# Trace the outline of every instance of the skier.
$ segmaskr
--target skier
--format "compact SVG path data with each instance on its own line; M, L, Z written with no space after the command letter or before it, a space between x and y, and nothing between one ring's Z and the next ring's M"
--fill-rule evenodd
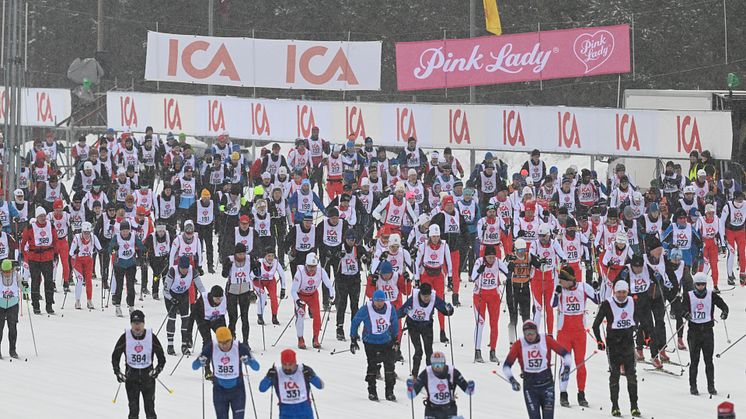
M139 418L139 399L141 393L144 403L144 408L147 419L155 419L155 381L166 365L166 359L160 342L151 329L145 329L143 312L135 309L130 315L131 329L124 332L118 340L112 354L113 371L119 383L125 383L129 404L129 418ZM120 360L123 353L126 358L125 372L121 372ZM153 357L157 358L157 365L153 365Z
M121 309L121 299L126 277L127 296L126 299L130 314L134 310L135 292L135 280L138 254L144 251L144 246L140 240L136 235L131 233L129 222L123 220L119 227L119 231L112 239L109 246L108 253L116 256L113 264L115 281L112 300L114 304L117 317L123 317Z
M247 256L246 245L239 243L234 246L234 254L223 261L222 277L228 279L226 286L227 300L227 307L229 319L229 328L232 334L236 335L235 328L240 315L242 329L243 343L248 343L250 325L248 319L248 312L254 291L254 287L251 278L251 272L252 268L250 260Z
M315 226L315 243L317 243L319 254L319 258L325 272L331 278L332 271L336 282L338 275L337 267L339 266L342 243L346 233L350 228L347 222L339 217L339 212L337 208L332 208L328 210L327 215ZM330 306L328 293L322 290L323 310L328 311Z
M412 342L415 351L412 357L412 367L411 376L416 378L419 374L419 369L423 355L423 346L426 361L426 365L430 365L430 360L433 353L433 319L434 309L436 309L445 316L451 316L454 311L453 307L450 303L446 305L445 301L434 293L430 284L425 283L418 288L414 289L411 297L406 300L398 310L397 314L400 319L406 316L406 325L408 332L410 341Z
M4 327L7 322L8 328L9 354L11 358L18 359L19 357L16 351L17 333L17 326L20 307L19 303L21 296L20 294L19 279L25 295L28 289L28 284L25 279L21 279L19 274L14 268L10 259L4 259L0 265L1 274L0 291L0 343L2 340ZM0 360L3 356L0 352Z
M690 361L689 374L690 393L698 396L697 381L698 368L700 357L700 350L704 359L708 391L710 395L717 395L714 383L714 366L713 362L714 342L713 328L714 324L714 307L717 306L721 311L720 317L724 323L728 316L729 308L719 294L707 289L707 276L702 272L698 272L693 276L694 290L684 293L683 302L681 306L682 314L688 321L688 328L687 339L689 346Z
M159 221L156 225L155 230L152 234L145 239L145 244L148 260L153 273L153 281L152 298L159 301L159 286L158 282L166 273L167 268L169 267L168 262L173 234L170 230L169 232L167 226L163 221Z
M538 229L538 239L531 243L530 250L531 255L539 261L540 267L534 270L534 274L531 283L531 292L533 297L534 305L536 311L535 317L539 322L543 313L545 316L546 333L554 336L554 312L551 308L552 293L555 288L556 275L557 267L564 264L567 258L561 246L556 240L551 237L551 226L546 223L542 223Z
M69 253L72 258L72 267L76 274L75 303L75 309L82 309L80 300L83 284L85 282L87 302L87 309L94 309L92 298L93 287L92 286L92 279L94 263L97 253L102 251L101 245L97 237L92 234L92 224L86 221L82 223L81 233L76 234L71 243Z
M178 312L181 318L181 350L182 354L187 354L192 346L192 340L191 336L192 328L192 322L190 321L189 310L190 306L189 299L189 291L195 284L202 294L206 292L199 275L194 269L188 256L181 256L178 261L178 266L169 268L165 281L163 281L163 292L168 318L166 326L168 343L167 351L169 355L176 355L173 345L175 330L176 313Z
M272 244L264 247L265 252L264 257L257 262L259 266L259 275L252 275L254 287L258 295L257 320L259 325L264 325L265 323L263 315L268 299L270 304L272 316L272 324L276 325L280 324L277 317L279 305L277 291L277 276L281 287L279 299L285 299L286 295L285 277L285 273L275 256L275 251L274 240L272 237Z
M294 277L299 265L303 264L309 254L316 254L316 234L313 228L313 214L309 212L303 215L302 221L298 222L290 228L290 232L285 237L285 248L289 250L289 254L291 273Z
M719 277L718 260L719 252L718 240L723 247L726 243L724 235L724 230L720 228L720 223L719 218L715 215L716 209L713 204L707 204L705 208L705 217L699 218L697 225L700 235L704 244L703 255L705 263L700 267L700 271L707 267L711 273L713 284L713 292L719 293L718 283Z
M560 376L560 382L566 382L569 378L571 358L570 353L551 336L539 332L537 324L530 319L522 323L523 337L513 343L503 365L503 373L510 383L514 391L521 391L521 386L513 375L512 366L517 359L522 370L523 386L523 392L529 419L552 419L554 415L554 401L555 397L554 380L551 371L551 350L561 356L564 366Z
M531 295L529 282L531 278L533 264L531 255L529 254L528 243L522 238L518 238L514 244L514 254L505 256L508 263L508 269L511 274L505 290L506 298L506 302L510 319L509 328L509 340L511 344L516 341L517 335L516 331L519 312L523 322L529 319L531 306Z
M456 209L453 196L450 195L443 198L441 202L442 211L432 217L431 224L438 225L450 250L450 254L446 256L451 259L450 270L446 273L453 280L449 281L448 288L452 293L452 304L457 307L460 306L459 298L460 278L460 268L461 264L460 255L465 248L464 244L468 241L466 222L463 216Z
M423 388L427 390L427 398L425 402L425 418L440 419L456 418L458 414L454 391L459 386L470 398L474 393L476 383L472 380L466 381L460 371L451 365L446 364L446 356L441 352L434 352L431 357L429 366L418 375L415 379L411 378L407 379L407 397L413 400Z
M740 281L741 285L746 285L746 234L744 231L744 223L746 223L746 208L744 205L744 193L741 191L736 191L733 195L733 200L727 201L720 216L720 230L724 232L728 247L727 268L729 277L728 281L729 285L735 285L735 278L733 274L733 268L736 256L738 258L738 262L740 273Z
M191 316L196 324L202 340L202 346L206 345L211 339L210 331L215 331L219 328L227 325L226 319L227 307L223 289L220 285L214 285L208 293L204 293L191 307Z
M34 314L41 314L40 306L42 275L44 284L46 311L49 315L54 314L53 306L54 299L53 261L56 252L58 240L56 230L52 227L52 223L47 220L47 211L39 205L35 211L35 219L30 221L22 236L20 247L24 252L23 260L28 263L31 280L31 295Z
M350 350L353 354L359 349L358 340L358 330L361 323L363 324L363 331L362 338L367 359L367 370L365 380L368 384L368 398L372 401L378 401L376 385L376 378L382 362L384 369L385 395L386 400L391 401L397 400L393 391L396 380L395 369L395 361L396 353L395 349L399 326L397 313L392 304L387 301L385 293L378 289L373 295L372 300L367 303L365 308L358 311L352 321L350 333L351 342Z
M440 229L438 225L433 224L429 226L428 241L420 246L417 253L416 268L415 287L421 282L430 284L437 294L444 297L445 296L444 277L444 266L449 275L452 272L451 265L450 251L447 243L440 239ZM445 344L449 341L446 335L444 324L444 315L440 312L438 316L440 331L440 341ZM452 283L450 275L447 282Z
M207 262L207 271L211 274L215 273L214 265L213 233L215 224L215 220L217 212L217 206L211 198L211 193L207 188L201 191L200 199L194 202L189 210L189 214L196 220L196 224L195 229L200 239L201 247L205 249Z
M578 404L587 408L588 403L585 397L585 388L587 373L584 363L586 351L586 330L585 319L586 301L589 300L598 305L598 296L592 286L585 282L579 281L574 274L581 273L568 266L562 269L559 274L559 285L557 285L552 303L552 307L559 307L558 326L558 343L573 353L577 368ZM560 404L564 407L569 407L567 389L568 381L560 382Z
M330 303L333 304L335 297L334 287L325 271L318 269L318 259L315 253L310 253L306 256L305 265L299 265L293 278L291 290L291 295L295 305L295 323L298 339L298 346L301 350L306 348L303 334L305 313L308 309L313 320L313 347L317 349L321 347L319 341L319 333L321 329L321 317L319 309L319 303L318 288L323 283L329 291L330 297Z
M258 362L253 357L250 349L246 344L237 342L227 327L223 326L216 329L216 340L207 340L203 345L200 356L192 364L193 371L204 367L206 375L210 367L214 370L214 374L211 378L213 385L213 402L217 419L228 419L231 410L233 419L243 419L245 411L246 393L243 377L242 364L249 366L253 371L258 371L260 367Z
M496 257L496 250L494 246L488 245L485 250L484 255L475 262L470 281L475 283L473 297L475 323L475 350L474 361L480 363L484 362L481 355L481 344L485 320L486 311L490 316L490 338L489 342L490 352L490 362L499 362L495 352L498 335L498 327L501 299L498 289L500 285L500 272L507 276L509 272L507 266Z
M286 349L281 352L281 369L273 365L259 384L259 392L265 392L271 388L277 393L279 405L279 419L313 419L314 415L311 404L311 384L318 389L324 389L324 383L309 366L297 363L296 353L291 349Z
M626 281L620 280L613 285L613 295L601 303L593 324L593 330L599 351L607 350L610 373L610 396L612 404L612 416L621 417L621 411L618 403L619 395L619 383L620 375L625 374L631 407L631 416L636 417L642 416L638 407L638 395L634 348L635 348L634 335L636 324L634 318L634 300L628 296L629 286ZM601 339L600 326L606 320L606 343Z

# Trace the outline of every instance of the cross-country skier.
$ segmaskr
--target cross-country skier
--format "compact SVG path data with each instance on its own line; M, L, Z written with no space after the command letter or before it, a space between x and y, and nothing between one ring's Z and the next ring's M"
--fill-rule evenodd
M413 290L411 297L404 302L397 312L398 317L402 318L406 316L406 325L410 339L415 351L412 357L412 369L411 373L412 377L417 377L420 371L419 369L422 359L424 350L426 365L430 365L430 360L433 353L433 319L434 309L446 316L451 316L454 311L452 304L446 304L444 300L433 292L431 285L426 283Z
M363 324L362 338L367 359L367 367L365 380L368 384L368 398L372 401L378 401L376 378L382 362L384 369L385 394L386 400L393 401L397 400L393 391L396 380L395 369L395 361L396 353L395 348L399 327L397 314L393 304L387 301L385 293L378 289L373 295L372 300L367 303L365 308L359 310L353 319L350 332L351 343L350 350L353 354L359 349L358 341L359 339L358 330L361 323Z
M634 336L636 325L634 318L634 301L629 295L629 286L626 281L620 280L613 285L613 295L601 303L600 307L593 324L593 330L599 351L607 350L610 373L609 383L612 406L612 416L621 417L621 411L618 403L619 395L619 381L621 373L625 375L631 406L631 413L633 417L640 417L641 413L638 407L638 395L634 348L635 348ZM603 341L600 331L600 326L606 320L606 342Z
M20 307L19 303L21 297L19 284L23 286L24 291L28 289L28 282L20 277L18 273L14 268L10 259L4 259L0 265L1 274L0 279L0 343L2 340L4 327L7 322L8 328L9 354L11 358L18 359L18 355L16 351L17 333L17 326ZM3 356L0 352L0 360Z
M143 312L135 309L130 315L131 329L125 331L118 340L112 354L112 360L113 370L118 382L125 384L129 405L129 418L139 418L139 400L141 393L144 403L144 408L147 419L155 419L155 381L165 366L166 360L161 344L151 329L145 329ZM121 373L120 360L123 353L126 359L125 371ZM153 365L154 357L157 358L157 365Z
M75 309L82 309L80 300L82 291L83 283L85 282L87 302L87 309L93 309L92 294L93 290L92 283L92 279L94 263L97 253L102 251L101 245L96 236L92 234L92 224L86 221L82 223L81 233L76 234L71 243L69 252L72 259L72 264L73 270L76 274L75 300Z
M303 334L305 313L308 311L313 319L313 347L317 349L321 347L319 340L319 333L321 330L321 317L319 309L319 295L318 288L323 284L329 290L330 298L330 303L334 303L335 295L334 288L326 272L318 268L319 261L315 253L310 253L306 256L305 265L299 265L293 278L291 290L291 295L295 305L295 323L298 339L298 346L301 350L306 348Z
M218 210L214 200L211 199L211 192L207 189L203 189L198 200L194 202L188 212L196 222L195 229L199 237L201 243L201 247L206 251L207 271L212 274L215 273L214 266L214 259L213 238L215 226L215 221Z
M522 370L523 386L523 392L529 419L552 419L554 415L554 402L555 398L554 379L551 372L551 350L563 358L563 369L560 375L560 382L568 381L572 359L569 352L563 347L551 336L538 332L538 326L533 321L528 320L523 323L523 337L513 343L503 365L503 373L510 383L514 391L521 391L521 386L513 375L512 366L517 359Z
M226 301L223 289L220 285L214 285L208 293L204 293L191 307L191 315L196 324L201 337L203 346L207 344L211 339L211 331L215 331L219 328L227 325L226 319L227 307Z
M166 307L168 319L166 325L168 344L167 350L169 355L176 355L173 345L175 330L176 312L181 316L181 350L183 354L186 354L192 346L192 324L189 313L189 290L195 285L201 293L207 293L199 275L193 267L188 256L181 256L178 261L178 266L169 268L167 275L163 283L163 288L164 300Z
M248 313L254 290L253 284L251 280L251 273L252 269L251 262L247 254L246 246L242 243L237 243L234 248L234 254L223 261L222 277L228 280L226 285L227 303L227 307L229 319L229 327L233 335L236 335L235 329L239 316L242 324L242 329L243 343L248 344L250 326L248 318Z
M444 241L440 239L440 228L434 224L429 226L429 232L428 241L419 246L417 255L415 285L418 285L420 280L423 283L429 283L439 296L445 296L444 272L448 272L448 276L452 272L451 265L450 250L448 244ZM444 326L444 315L440 312L438 316L440 331L440 339L443 344L448 342ZM452 283L450 275L447 282Z
M127 295L126 300L130 313L134 310L135 294L135 279L137 264L137 254L144 251L144 246L138 237L131 232L129 222L123 221L120 225L118 233L114 235L110 243L108 253L116 255L114 263L115 288L112 300L114 304L117 317L123 317L121 309L121 300L126 278Z
M348 301L351 313L351 320L358 311L361 280L361 271L363 267L363 263L369 262L366 248L362 243L358 243L356 234L354 230L350 229L346 233L339 257L340 257L340 264L336 271L340 273L339 278L335 279L335 287L337 292L336 311L336 336L338 341L345 341L344 324Z
M228 419L231 411L233 419L243 419L245 414L246 392L243 377L242 364L249 366L253 371L258 371L260 367L258 362L253 357L250 349L246 344L237 342L227 327L223 326L216 329L215 338L206 341L203 345L200 356L192 364L192 369L197 370L202 366L205 370L205 375L212 365L213 375L211 379L213 383L213 402L217 419Z
M456 418L458 414L455 393L456 387L460 387L470 398L474 393L476 383L472 380L466 381L460 371L451 365L446 364L446 356L441 352L434 352L430 359L430 365L414 379L407 379L407 397L413 400L424 387L427 393L427 398L425 402L425 418L440 419Z
M272 240L272 244L264 247L264 256L258 260L259 270L259 275L252 275L254 287L258 295L257 316L259 325L265 325L264 314L268 299L270 304L272 319L272 324L279 325L280 323L277 317L279 305L277 290L278 277L280 284L280 292L279 299L285 299L286 295L286 289L285 272L275 256L275 251L274 240Z
M484 252L484 256L476 260L469 282L474 282L473 302L474 306L475 328L475 353L474 358L475 362L484 362L481 355L481 344L486 314L489 314L490 322L490 330L489 351L490 362L499 362L495 352L498 335L498 327L501 299L501 294L497 292L500 285L499 274L509 275L508 267L501 261L497 259L495 246L488 245Z
M278 397L279 413L279 419L313 419L314 415L311 403L312 398L310 384L319 389L324 389L324 383L309 366L297 363L296 353L291 349L286 349L281 352L281 366L279 370L274 364L269 370L258 386L261 393L273 388Z
M701 352L704 360L708 391L710 395L717 395L714 383L714 366L713 362L714 342L713 328L714 324L714 307L717 306L721 311L720 318L724 321L728 318L729 308L719 294L707 289L707 276L702 271L693 275L694 289L683 294L683 302L681 306L682 314L688 321L688 328L687 339L689 346L690 361L689 374L690 393L698 396L697 381L698 366Z

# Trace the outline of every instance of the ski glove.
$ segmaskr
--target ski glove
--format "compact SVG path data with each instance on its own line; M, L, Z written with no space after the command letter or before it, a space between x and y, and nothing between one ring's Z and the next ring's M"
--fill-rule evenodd
M252 370L257 371L259 370L260 366L258 362L253 358L246 355L245 355L241 357L241 361L246 365L248 365Z
M453 289L453 280L452 276L449 276L447 280L447 287L449 291L452 291Z
M329 302L330 307L331 305L335 305L335 301L337 299L334 297L330 297Z
M120 383L124 383L126 381L127 377L125 374L120 371L116 371L115 374L116 377L118 382Z
M360 349L359 346L358 341L358 337L351 337L350 352L354 355L356 351Z
M285 299L286 297L286 291L283 287L280 292L280 299Z
M407 396L409 399L413 399L417 396L414 390L414 381L412 378L408 378L406 382L407 388Z
M295 303L298 308L299 309L303 309L305 306L305 302L299 298L300 299L297 299Z
M555 294L556 294L560 295L562 292L562 286L558 285L557 285L555 289Z
M149 377L153 379L157 379L157 378L162 371L163 367L160 365L150 370L152 371L149 372Z
M447 303L446 305L447 315L451 316L454 312L454 309L451 303Z
M720 317L722 320L726 320L728 316L728 312L726 311L722 311Z
M472 380L471 380L467 382L467 387L465 391L466 394L470 396L474 394L475 386L475 382Z
M569 379L570 371L570 367L569 365L565 365L560 375L560 380L563 381L568 381Z
M605 349L606 347L604 342L600 341L598 341L598 345L597 346L599 351L605 351Z
M511 377L510 380L509 380L512 387L513 391L520 391L521 387L519 382L513 377Z

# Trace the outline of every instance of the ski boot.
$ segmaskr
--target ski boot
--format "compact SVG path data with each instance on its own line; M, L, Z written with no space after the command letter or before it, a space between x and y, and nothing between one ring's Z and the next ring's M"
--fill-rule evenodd
M569 407L570 405L568 398L568 393L565 391L564 391L560 393L560 405L563 407Z
M266 324L265 323L262 315L258 315L257 318L257 324L262 326Z
M474 358L474 362L479 363L484 363L484 361L481 354L481 350L476 348Z
M613 417L621 417L621 411L618 406L612 406L611 413Z
M454 307L458 307L461 305L459 301L459 295L458 293L454 293L453 295L452 293L452 304Z
M135 309L135 307L133 306L128 306L128 314L130 314L130 316Z
M582 407L588 407L589 405L588 401L586 400L584 391L579 391L577 396L578 404Z
M489 355L490 362L496 363L499 364L500 362L496 355L496 353L494 349L491 349Z
M636 361L644 361L645 359L644 354L642 349L635 349L635 357Z
M651 363L655 369L662 369L663 367L663 366L659 358L657 357L656 357L651 360Z
M77 310L81 310L82 308L80 300L76 300L75 303L74 309L75 308Z
M394 394L394 385L397 378L395 372L386 372L385 375L385 397L387 401L391 401L393 402L397 400Z
M720 290L719 290L718 286L714 286L712 292L715 294L720 294Z
M387 388L385 397L387 401L391 401L395 402L396 400L396 398L394 394L393 389L389 390Z
M280 323L276 315L273 314L272 317L272 324L275 325L280 325Z
M141 290L141 294L144 295L150 295L150 293L147 288L142 288Z
M338 341L345 341L345 336L344 331L342 326L338 326L336 329L336 337Z
M365 376L365 380L368 384L368 397L370 401L378 401L378 398L376 384L376 378L375 374L369 373Z
M63 285L63 292L66 293L70 292L70 286L69 282L64 282Z
M670 362L670 358L664 349L659 353L659 357L661 361L661 362L665 363Z
M208 273L213 274L215 274L215 270L214 270L213 266L208 266Z
M40 315L41 313L41 311L39 307L37 306L36 305L33 309L33 313L37 315Z
M739 281L741 286L746 286L746 273L743 272L739 274Z
M699 395L698 389L697 389L696 385L691 385L690 388L690 394L693 395Z
M708 393L712 396L714 396L718 394L717 390L713 387L715 386L708 386ZM11 351L11 355L12 357L12 353Z
M635 406L631 408L631 416L634 417L640 417L642 416L640 411L638 407L636 406Z
M152 294L152 299L155 300L160 300L159 294L157 290L154 290Z
M370 401L378 401L377 391L375 387L371 388L372 387L369 387L368 392L368 397Z
M303 337L298 337L298 348L301 349L306 349L306 345Z
M313 348L318 349L322 348L318 338L318 335L314 335L313 338L312 344Z
M17 353L15 349L10 349L9 352L9 356L13 359L19 359L19 355Z
M54 311L51 303L47 303L46 306L46 313L49 315L54 315L55 313L55 311Z
M446 332L443 330L441 330L440 333L440 339L441 343L448 343L449 341L449 340L446 335Z
M727 281L728 285L732 285L731 286L735 285L735 277L732 273L730 276L729 274Z
M87 309L91 310L95 309L94 305L92 301L93 300L88 300L87 303Z
M685 346L682 336L677 339L677 348L680 350L687 350L686 344Z
M169 344L167 348L167 354L170 355L175 356L176 354L173 344Z

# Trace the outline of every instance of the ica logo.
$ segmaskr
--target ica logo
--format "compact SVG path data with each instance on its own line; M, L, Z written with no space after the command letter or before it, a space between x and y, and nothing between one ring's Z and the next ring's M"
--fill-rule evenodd
M573 147L581 148L579 132L575 115L570 112L558 112L558 147L563 148L567 148L569 149Z
M346 134L348 138L366 138L364 119L362 111L359 107L355 106L345 106L346 124Z
M259 103L254 103L251 105L252 121L252 134L257 135L270 135L270 125L267 113L267 107Z
M521 117L518 111L510 110L512 111L503 110L503 144L506 145L516 146L517 143L525 147L525 138L522 126Z
M466 112L459 109L454 110L450 108L449 113L449 142L460 144L465 141L465 142L470 144L470 136L467 116Z
M181 131L182 127L179 105L177 100L173 98L163 98L164 120L164 128L168 130L173 130L177 129Z
M297 131L297 137L304 138L309 138L311 135L311 130L316 126L315 122L314 113L312 107L308 105L297 105L296 109Z
M688 115L676 117L677 133L677 142L678 152L684 152L689 153L693 150L701 151L700 135L696 118Z
M138 126L137 117L137 113L134 99L129 96L121 96L120 99L120 118L122 126Z
M352 69L343 49L340 47L327 64L329 48L322 46L315 46L305 49L298 57L297 45L288 45L287 51L286 72L286 82L291 84L296 83L296 76L298 75L308 83L316 85L322 85L327 83L338 74L336 81L344 82L349 85L357 85L359 83ZM325 69L320 72L314 72L311 68L311 63L312 59L315 63L314 65L317 69L319 64Z
M167 74L170 76L176 76L180 65L181 69L190 76L196 79L204 79L213 76L219 70L218 75L226 78L232 81L240 81L237 69L227 49L223 43L220 43L216 51L210 53L210 43L202 40L198 40L188 43L182 49L178 39L170 39L168 51L169 56ZM199 68L194 65L194 58L199 57L201 55L212 56L209 62L204 68Z
M208 130L215 132L225 131L225 124L222 103L218 100L208 100Z
M621 115L616 114L616 146L617 150L621 150L628 151L632 148L638 151L640 150L639 139L634 117L626 113Z
M37 118L37 122L46 122L48 121L53 122L52 108L50 96L45 92L36 92Z
M411 137L416 138L417 136L414 113L410 108L396 108L397 126L397 142L406 142Z

